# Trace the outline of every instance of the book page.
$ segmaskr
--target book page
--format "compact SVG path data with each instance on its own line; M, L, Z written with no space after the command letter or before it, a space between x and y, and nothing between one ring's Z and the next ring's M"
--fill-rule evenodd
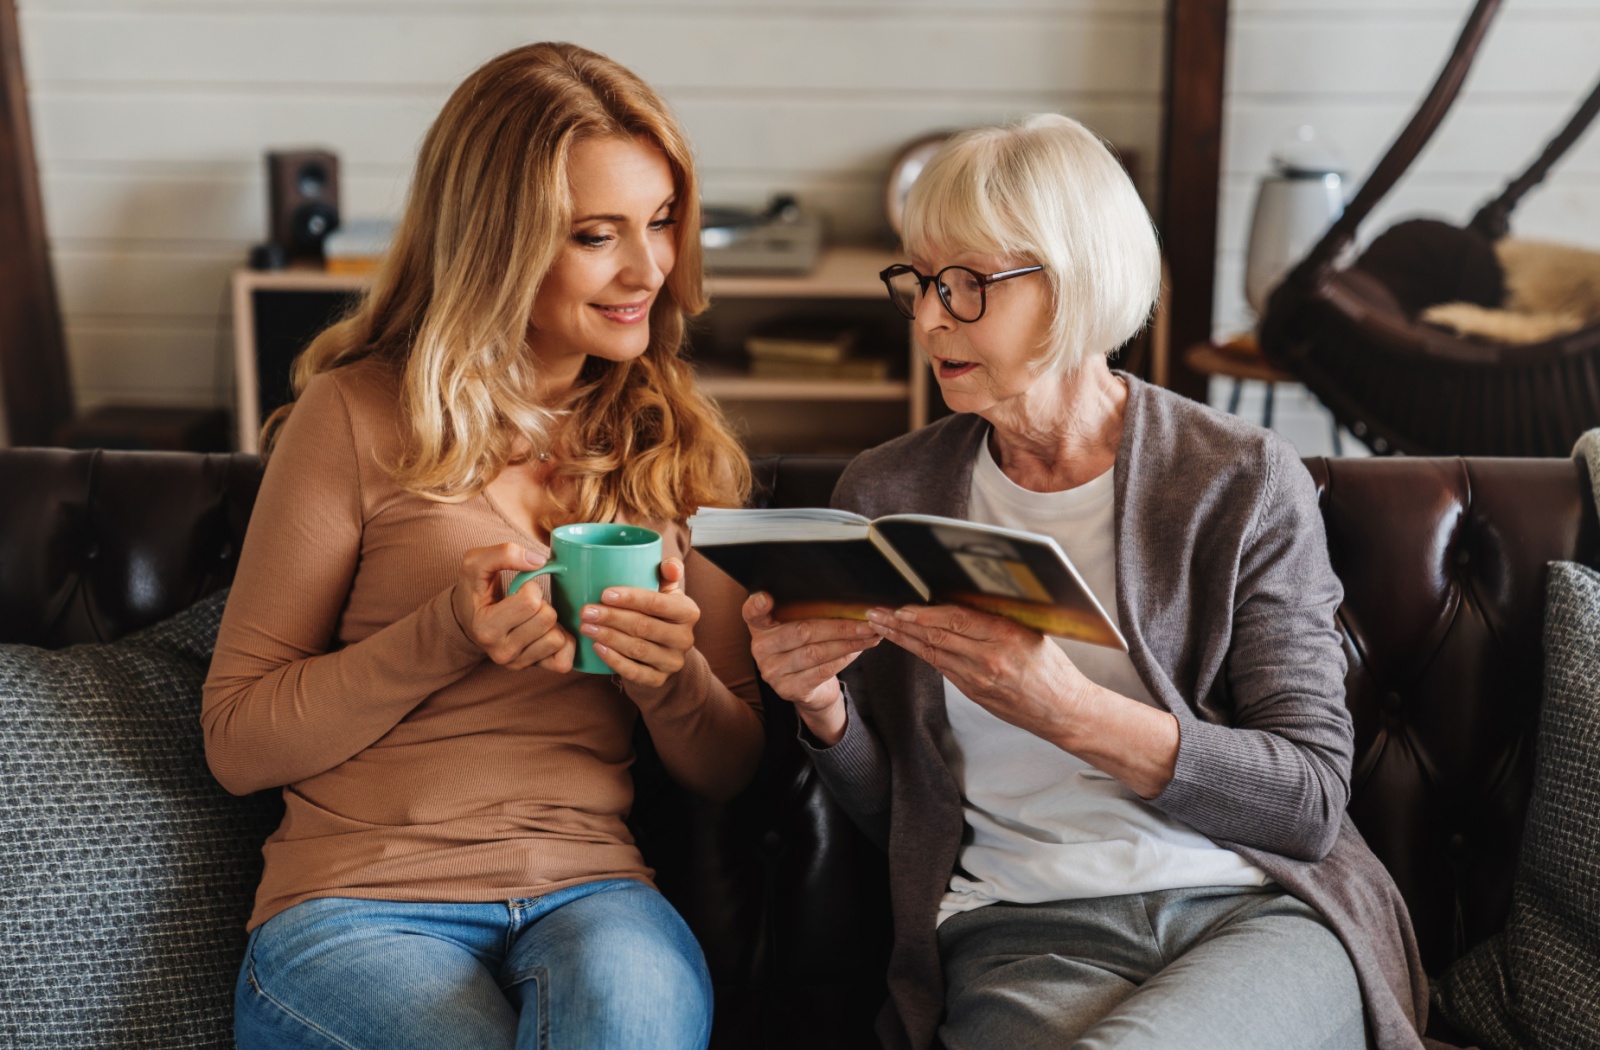
M878 519L871 527L917 572L932 602L961 604L1006 617L1046 634L1127 650L1126 642L1055 539L1037 534L928 515L893 515Z
M751 509L704 508L688 519L692 546L703 547L727 544L776 540L833 540L866 538L869 522L866 517L846 511L823 508L773 508Z
M919 601L919 594L868 536L868 519L848 512L814 508L757 510L706 509L690 518L691 546L750 591L767 591L775 600L774 618L783 621L816 618L865 618L870 607L894 607Z

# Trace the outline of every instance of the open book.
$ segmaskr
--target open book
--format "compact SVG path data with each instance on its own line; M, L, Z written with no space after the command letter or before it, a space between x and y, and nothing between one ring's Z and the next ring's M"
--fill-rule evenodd
M689 519L693 548L750 590L772 593L777 620L838 617L864 619L869 608L923 603L964 605L1003 616L1045 634L1126 650L1126 642L1058 544L1048 536L936 516L912 514L890 515L873 520L844 511L816 508L737 510L707 508Z

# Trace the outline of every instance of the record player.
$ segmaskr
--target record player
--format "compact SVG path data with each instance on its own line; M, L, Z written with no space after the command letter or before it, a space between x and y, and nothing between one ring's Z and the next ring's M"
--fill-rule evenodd
M802 211L793 196L776 194L764 210L714 206L704 206L701 237L706 271L720 274L806 274L814 268L822 247L822 223L818 217Z

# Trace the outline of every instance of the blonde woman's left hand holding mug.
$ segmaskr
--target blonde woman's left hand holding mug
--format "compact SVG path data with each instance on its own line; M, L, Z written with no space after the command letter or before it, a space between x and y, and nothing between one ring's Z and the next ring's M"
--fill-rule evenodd
M451 592L452 608L461 630L497 664L516 671L536 666L563 674L572 670L576 651L575 639L559 625L556 611L537 587L523 588L510 595L502 594L502 572L541 569L546 559L516 544L507 543L470 549L464 554L461 572Z
M509 587L513 597L531 588L524 586L539 575L552 574L552 601L559 625L578 639L573 669L587 673L614 674L642 686L659 687L683 667L694 641L694 628L701 612L684 590L684 565L678 557L663 558L660 534L637 525L598 522L562 525L551 532L552 557L535 569L518 573Z
M656 590L633 587L610 587L603 593L601 603L583 606L581 633L592 641L596 655L625 680L649 687L659 687L684 666L689 650L695 645L694 628L701 614L697 604L684 592L684 563L671 556L660 563L660 587Z

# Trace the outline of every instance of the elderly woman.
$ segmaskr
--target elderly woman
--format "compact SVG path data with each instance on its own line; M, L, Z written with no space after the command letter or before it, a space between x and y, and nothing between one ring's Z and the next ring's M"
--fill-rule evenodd
M938 514L1044 533L1060 542L1130 644L1128 653L1041 636L1001 618L954 606L873 610L869 624L837 619L777 624L768 595L752 595L744 609L762 676L799 710L803 741L830 792L889 853L895 936L880 1034L888 1047L994 1047L1387 1048L1419 1046L1427 995L1405 907L1391 880L1347 819L1353 728L1343 702L1344 657L1334 619L1342 588L1331 570L1312 481L1283 439L1110 369L1106 357L1142 327L1159 293L1158 244L1131 182L1095 135L1060 115L959 135L926 169L906 204L908 262L883 272L892 299L912 321L954 416L860 456L840 479L835 504L871 516L903 511Z

